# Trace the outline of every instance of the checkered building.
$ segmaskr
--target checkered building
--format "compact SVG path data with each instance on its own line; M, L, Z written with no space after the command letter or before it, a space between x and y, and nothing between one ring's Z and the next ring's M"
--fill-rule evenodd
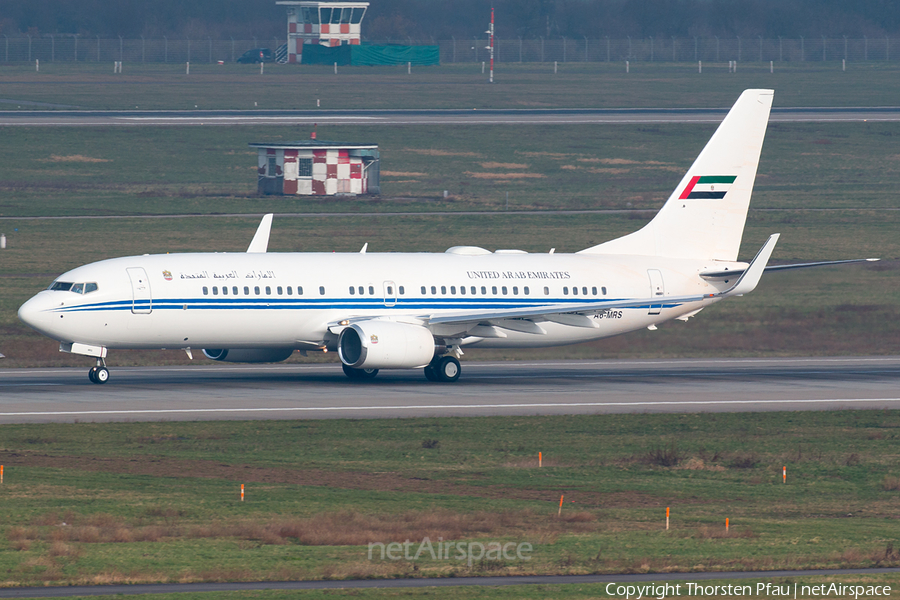
M304 195L340 195L380 194L379 153L376 145L308 140L308 141L276 143L250 143L251 147L258 148L258 191L263 194Z
M288 27L287 50L289 63L300 63L304 44L316 44L331 47L345 45L359 45L361 37L361 23L369 3L365 2L339 2L279 0L275 4L287 6Z

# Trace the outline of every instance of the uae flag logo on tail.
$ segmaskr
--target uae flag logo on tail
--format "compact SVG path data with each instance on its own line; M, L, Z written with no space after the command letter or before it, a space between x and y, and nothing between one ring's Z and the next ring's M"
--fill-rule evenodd
M693 176L688 183L678 199L722 199L726 194L735 180L737 176Z

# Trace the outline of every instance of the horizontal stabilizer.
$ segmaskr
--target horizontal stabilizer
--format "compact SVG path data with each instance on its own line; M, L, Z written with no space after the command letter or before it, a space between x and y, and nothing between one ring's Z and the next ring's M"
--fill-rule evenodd
M806 263L789 264L781 265L770 265L765 268L766 272L815 267L880 261L880 258L867 258L865 259L852 259ZM713 271L701 272L700 276L707 280L726 279L730 279L740 275L745 271L742 269L735 269L726 271Z

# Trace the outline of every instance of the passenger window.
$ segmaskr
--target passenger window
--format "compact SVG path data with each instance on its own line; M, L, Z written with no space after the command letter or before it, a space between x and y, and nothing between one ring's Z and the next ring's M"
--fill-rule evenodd
M266 286L265 289L266 295L271 295L271 288L270 286Z
M399 286L399 294L404 296L405 292L404 286Z
M84 288L84 284L82 283L77 283L72 285L70 291L75 292L73 293L83 294Z
M255 295L260 295L260 289L257 285L256 287L255 285L254 290Z
M597 294L597 289L595 285L593 288L592 286L592 295L596 296Z
M461 295L465 295L466 294L466 290L465 286L460 286L460 293Z
M369 295L374 295L375 293L374 288L373 286L369 286L368 289Z
M287 291L287 295L290 296L292 295L292 288L291 286L287 286L286 291Z
M578 288L575 286L573 286L572 290L572 294L574 295L578 295Z
M563 287L563 295L568 295L568 287Z
M359 295L364 295L365 291L363 286L359 286L358 289Z
M238 288L237 286L233 286L232 289L232 294L234 295L238 295Z
M387 289L387 294L389 295L393 295L393 290L392 286L388 286Z
M545 296L549 295L549 288L545 286L543 291Z
M228 295L228 288L227 286L223 286L222 290L222 294L224 295Z
M218 288L217 286L213 286L212 290L213 296L218 295Z
M497 294L497 288L496 286L492 286L492 294L495 295Z
M421 286L421 294L424 295L426 294L426 288L425 286Z
M446 286L441 286L441 294L446 296L447 290Z
M524 295L529 295L530 293L529 287L527 286L525 286L523 292L524 290Z
M436 295L437 294L437 290L435 286L431 286L431 293L432 295Z
M470 291L472 295L474 295L478 292L476 292L476 288L475 286L471 286Z
M276 291L278 295L282 295L283 294L283 290L281 286L278 286L276 289Z
M604 287L601 287L602 295L604 295L604 297L607 293L607 289L604 285Z
M303 295L303 290L302 286L298 286L297 289L297 295L299 296Z
M249 287L245 286L243 290L244 295L248 295L250 294Z
M481 286L481 293L482 295L486 295L486 288L485 286Z
M587 295L587 288L586 286L582 288L582 293L583 295Z
M320 295L324 296L325 294L325 287L320 285L319 290Z
M451 289L451 295L455 295L456 293L456 288L455 286L451 286L450 291Z
M350 296L351 295L355 295L355 290L354 286L350 286L349 289Z
M208 289L205 285L202 289L202 292L204 296L208 295L209 293Z
M516 286L512 287L513 295L518 295L518 287Z
M502 286L501 290L502 294L503 295L507 295L507 288L506 286Z

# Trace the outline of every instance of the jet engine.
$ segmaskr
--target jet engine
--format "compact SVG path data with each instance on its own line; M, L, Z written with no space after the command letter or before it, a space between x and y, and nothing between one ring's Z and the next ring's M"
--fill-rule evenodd
M241 363L265 363L280 362L285 360L291 356L294 348L262 348L260 349L203 349L203 354L208 358L215 361Z
M365 369L414 368L428 365L435 354L435 343L431 332L423 326L374 319L352 324L342 330L338 342L338 351L341 361L350 368Z

